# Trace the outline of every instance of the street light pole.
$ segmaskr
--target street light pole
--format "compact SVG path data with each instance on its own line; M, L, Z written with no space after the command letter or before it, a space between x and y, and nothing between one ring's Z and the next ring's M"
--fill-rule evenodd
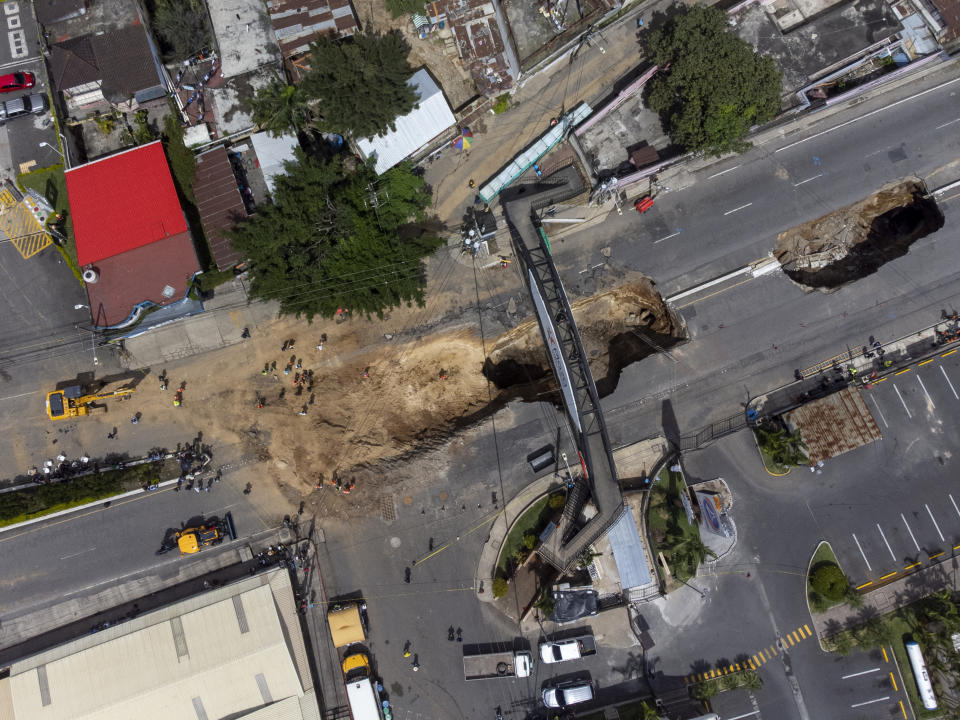
M60 156L64 163L66 168L68 165L66 159L63 153L55 147L44 141L41 141L38 146L41 147L47 147L55 152Z
M91 346L93 357L94 366L99 366L99 362L96 351L96 331L91 329L87 330L91 333ZM77 310L86 309L90 310L90 306L83 304L75 304L74 309ZM75 328L77 329L81 329L80 325L76 323Z

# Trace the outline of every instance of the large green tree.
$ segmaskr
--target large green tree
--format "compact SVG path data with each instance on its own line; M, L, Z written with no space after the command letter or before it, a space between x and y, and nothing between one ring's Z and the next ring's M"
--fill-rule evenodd
M751 126L768 121L780 110L781 76L772 59L761 55L748 43L738 37L730 27L726 13L713 7L694 5L668 20L649 35L646 44L647 56L661 68L648 84L647 102L650 108L659 113L665 130L676 144L689 151L720 155L727 152L741 151L750 145L743 141Z
M151 11L152 23L160 42L165 60L181 61L198 52L209 44L209 35L206 22L207 13L205 4L200 0L157 0L147 4Z
M430 202L430 193L421 175L414 173L411 163L400 164L378 177L370 164L360 166L355 172L347 172L339 158L324 163L298 152L298 162L287 166L287 174L278 177L273 202L232 230L233 244L250 263L251 294L259 299L279 301L281 312L307 318L334 316L338 309L379 316L386 310L404 304L422 304L425 278L420 260L442 244L442 240L419 225L426 219L424 211Z
M416 106L417 99L414 89L407 83L414 71L406 60L411 48L398 30L383 34L361 34L345 39L324 35L311 45L310 69L295 89L278 83L262 89L252 101L255 121L275 134L309 127L356 138L370 137L395 128L394 121L398 116L406 114Z

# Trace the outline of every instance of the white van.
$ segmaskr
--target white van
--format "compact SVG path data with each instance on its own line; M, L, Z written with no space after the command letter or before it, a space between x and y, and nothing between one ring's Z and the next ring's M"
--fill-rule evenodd
M573 681L552 687L548 687L543 690L542 697L544 705L549 708L560 708L593 700L593 693L592 686L589 682L579 681Z

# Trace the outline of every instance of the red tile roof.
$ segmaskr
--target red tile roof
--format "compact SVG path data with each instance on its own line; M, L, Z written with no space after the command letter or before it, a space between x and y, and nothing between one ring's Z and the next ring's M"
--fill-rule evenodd
M67 170L65 174L78 258L81 267L187 232L186 221L179 202L161 142L157 141Z
M100 327L116 326L128 319L137 304L149 301L162 306L184 299L189 280L199 269L197 259L190 233L186 231L100 260L95 264L99 274L98 282L86 284L94 325Z
M226 150L223 146L219 146L196 157L197 171L194 186L197 205L208 243L215 262L219 269L224 270L235 266L240 259L239 253L234 249L225 231L233 226L237 219L246 217L247 213Z

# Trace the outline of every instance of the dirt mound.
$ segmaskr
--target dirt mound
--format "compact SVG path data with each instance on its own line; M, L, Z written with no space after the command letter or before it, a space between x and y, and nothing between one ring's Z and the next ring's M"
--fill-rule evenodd
M888 184L869 197L822 217L781 233L778 237L774 253L786 274L796 282L811 288L832 289L874 273L884 264L906 254L915 241L939 229L944 223L943 214L932 199L926 197L924 182L915 176L903 180Z

